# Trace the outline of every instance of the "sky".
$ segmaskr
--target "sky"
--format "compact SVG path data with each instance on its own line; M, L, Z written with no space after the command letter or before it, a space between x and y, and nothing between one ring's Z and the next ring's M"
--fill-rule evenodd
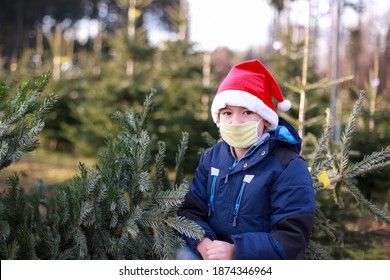
M225 46L233 50L240 51L245 51L252 47L256 47L267 44L273 19L273 13L268 0L188 0L190 25L189 34L191 40L198 43L200 49L212 51L217 47L221 47ZM386 12L389 16L390 8L390 0L362 0L366 6L366 15L371 17L374 15L383 16ZM307 0L296 0L290 2L292 11L291 16L291 21L297 23L304 24L307 19L306 15L307 9ZM319 7L319 12L318 16L322 18L321 27L326 29L330 28L330 12L332 0L317 0ZM356 24L356 14L349 8L345 8L343 15L343 27L347 28ZM382 33L387 31L388 26L383 26L383 21L378 21L378 25L373 27ZM360 0L350 0L350 2L357 2Z
M190 23L190 29L189 31L191 40L200 43L203 50L211 50L221 46L226 46L234 50L246 50L250 47L258 46L267 42L268 35L273 13L267 1L263 0L188 0Z

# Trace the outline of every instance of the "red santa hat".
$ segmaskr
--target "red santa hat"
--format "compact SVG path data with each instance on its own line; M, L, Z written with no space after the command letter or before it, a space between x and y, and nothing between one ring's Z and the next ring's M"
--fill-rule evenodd
M239 64L233 67L223 81L218 89L211 106L211 111L214 122L217 123L219 110L226 107L227 105L245 107L251 111L255 112L270 123L270 129L275 129L278 124L278 116L273 103L272 97L278 101L278 110L283 111L288 111L291 106L290 101L284 99L283 95L276 81L272 75L260 61L256 60L251 60Z

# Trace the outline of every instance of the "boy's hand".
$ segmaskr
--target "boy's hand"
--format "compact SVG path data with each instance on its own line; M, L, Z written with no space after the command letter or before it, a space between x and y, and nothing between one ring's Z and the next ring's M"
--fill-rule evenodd
M200 253L204 260L231 260L235 258L234 244L231 244L227 242L216 240L212 241L212 240L208 238L204 238L198 243L197 248L198 252Z
M204 260L205 260L209 259L207 253L207 246L211 244L213 241L210 239L206 237L199 242L197 246L197 251L200 253Z
M216 240L213 241L207 245L206 250L208 258L208 259L213 260L231 260L235 258L235 253L234 244L231 244L227 242Z

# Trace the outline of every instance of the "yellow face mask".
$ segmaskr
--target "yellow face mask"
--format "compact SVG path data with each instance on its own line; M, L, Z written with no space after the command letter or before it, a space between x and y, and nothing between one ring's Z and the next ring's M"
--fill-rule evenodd
M237 125L232 125L227 123L221 122L220 125L220 132L222 139L226 142L231 146L235 148L248 148L258 141L258 134L257 136L258 129L258 125L261 119L258 121L251 121L247 122Z

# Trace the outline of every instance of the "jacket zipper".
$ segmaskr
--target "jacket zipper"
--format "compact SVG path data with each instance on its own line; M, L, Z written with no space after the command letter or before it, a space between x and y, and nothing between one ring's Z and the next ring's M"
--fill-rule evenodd
M229 176L231 171L237 166L239 162L247 157L248 157L254 153L257 149L258 146L264 142L261 142L253 148L250 152L249 154L246 154L241 158L239 160L235 159L233 164L229 167L229 171L226 176L225 179L224 183L227 183L228 181Z
M209 218L214 211L215 190L216 186L216 181L219 174L219 169L212 167L211 168L211 174L213 178L212 180L211 191L208 205L209 207L208 216Z
M237 226L237 220L241 203L244 191L247 184L251 182L254 176L255 175L245 175L241 186L240 191L237 197L233 214L234 215L233 220L232 226L235 227Z

